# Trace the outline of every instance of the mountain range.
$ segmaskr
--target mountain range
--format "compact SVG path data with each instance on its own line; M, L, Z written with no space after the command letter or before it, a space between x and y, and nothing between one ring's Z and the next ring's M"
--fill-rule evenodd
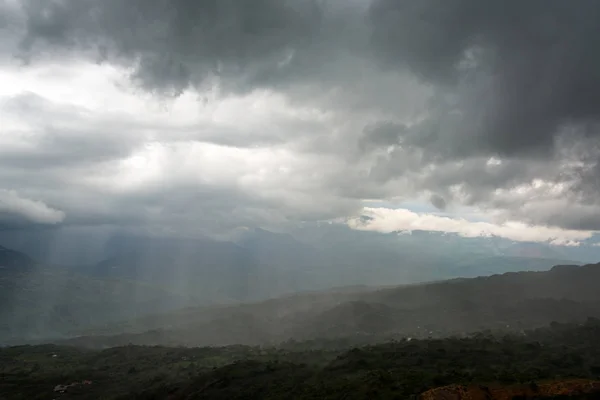
M152 236L115 235L106 241L103 260L79 268L90 275L122 277L152 282L166 283L178 291L202 297L208 303L235 301L253 301L306 290L322 290L341 286L402 284L523 270L544 270L555 264L587 262L542 245L528 244L538 252L523 252L524 244L515 244L483 238L469 239L417 231L410 235L382 234L355 231L338 227L319 230L321 237L312 230L289 233L275 233L260 229L244 231L229 241L221 241L208 238L179 238ZM217 294L212 291L222 285L226 286Z
M190 304L190 299L159 286L125 279L102 279L64 268L39 264L23 253L0 247L0 341L15 339L24 340L47 337L59 337L70 331L92 325L143 315L152 312L171 310Z
M255 345L272 345L292 340L308 342L346 340L350 343L365 344L395 339L458 336L468 335L479 331L518 332L544 326L554 322L580 323L591 317L600 317L600 293L595 285L600 278L600 263L581 266L555 266L550 271L508 273L484 277L460 279L379 289L360 287L350 289L298 294L256 303L213 307L191 307L174 312L162 313L81 332L81 336L58 343L82 346L109 347L127 344L200 346L240 344Z
M303 326L322 325L316 312L343 301L349 302L330 312L334 315L359 314L366 310L389 315L391 319L401 319L406 316L386 302L380 304L355 298L355 292L371 291L384 286L396 287L460 277L464 278L516 271L544 271L558 264L581 264L576 260L560 258L568 255L545 245L512 243L496 238L463 238L426 232L407 234L379 234L355 231L336 226L323 229L302 228L289 233L277 233L259 229L242 231L228 241L209 238L179 238L151 235L135 235L121 232L93 239L84 234L72 236L52 235L49 230L10 236L3 232L0 237L15 246L14 250L0 247L0 340L71 337L89 328L106 326L109 333L121 332L114 323L163 312L181 315L178 309L211 310L205 319L203 311L198 314L200 322L214 321L211 313L217 312L220 324L227 326L232 321L238 324L257 325L257 337L262 337L263 315L256 321L244 314L220 314L224 306L243 311L243 303L257 303L271 299L287 306L277 306L275 323L287 327L277 319L283 313L305 312L312 315L310 320L302 321ZM303 331L294 324L272 337L278 340ZM141 328L155 329L173 324L140 324ZM208 329L204 328L207 336L221 334L214 324ZM317 297L325 301L301 300ZM63 253L61 249L66 246L72 250ZM263 317L269 319L274 316L267 312ZM326 315L324 320L336 320Z

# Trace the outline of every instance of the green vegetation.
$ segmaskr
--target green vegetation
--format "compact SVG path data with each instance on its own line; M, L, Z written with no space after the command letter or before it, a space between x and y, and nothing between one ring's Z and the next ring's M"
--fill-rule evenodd
M56 385L89 380L92 384L75 386L56 398L75 399L288 399L395 399L410 398L431 388L449 384L476 384L487 385L543 382L551 379L584 378L592 379L600 376L600 320L590 319L584 324L558 324L521 334L495 336L489 333L480 333L470 337L421 340L401 340L362 348L343 349L346 343L326 340L310 343L291 342L277 347L232 346L220 348L182 348L127 346L102 350L86 350L51 345L11 347L0 350L0 391L5 399L50 399Z
M7 253L8 267L0 271L0 338L18 336L20 332L39 332L40 343L47 342L49 332L58 335L80 327L82 335L35 346L31 337L18 339L31 345L0 349L0 399L43 399L52 398L95 399L317 399L410 398L431 388L449 384L482 385L538 384L548 380L573 378L594 379L600 376L600 321L592 317L600 317L600 265L557 266L546 272L524 272L380 289L364 287L297 294L256 303L167 310L188 300L154 286L106 277L89 277L58 268L41 268L13 253ZM155 309L157 314L128 318Z

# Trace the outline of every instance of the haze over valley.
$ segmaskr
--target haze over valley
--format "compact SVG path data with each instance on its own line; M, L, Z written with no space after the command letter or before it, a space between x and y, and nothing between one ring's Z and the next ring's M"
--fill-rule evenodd
M235 236L235 242L198 239L117 235L105 241L104 254L96 263L77 265L43 264L19 251L2 248L0 277L2 286L1 339L13 343L64 339L89 335L141 334L141 342L195 345L233 344L239 341L254 344L333 335L341 337L367 333L377 340L396 335L425 336L467 333L480 329L537 327L553 321L565 321L597 315L595 296L585 297L583 285L594 282L596 269L575 266L584 262L557 258L563 254L548 246L517 243L494 238L469 239L424 232L407 235L354 232L348 229L331 228L327 242L298 231L295 236L258 229ZM405 293L417 293L400 302L379 297L396 291L402 300ZM39 233L29 244L21 235L20 248L44 244ZM443 281L454 278L470 278L482 275L494 275L487 280ZM565 276L556 274L557 264L572 265ZM510 275L500 275L524 270L541 272ZM158 331L166 331L153 339L142 338L145 333L150 337ZM486 282L499 282L499 286L488 290ZM256 337L248 332L254 329Z
M0 0L0 398L15 399L293 399L437 399L588 398L600 395L600 197L600 1L594 0L27 0Z

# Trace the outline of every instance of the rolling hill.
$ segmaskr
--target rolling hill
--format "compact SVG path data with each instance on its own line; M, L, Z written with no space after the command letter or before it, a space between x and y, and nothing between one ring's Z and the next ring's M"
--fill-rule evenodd
M190 308L172 313L151 316L85 332L81 337L68 341L73 344L95 346L116 345L126 343L182 345L274 344L291 339L305 340L350 338L365 343L405 337L424 338L466 334L487 329L499 331L517 331L544 326L552 322L581 322L590 317L600 317L600 293L595 287L600 278L600 263L582 266L556 266L549 271L512 273L468 279L458 279L427 284L381 289L362 288L357 290L307 293L251 304L201 308Z
M421 232L411 239L404 235L364 235L360 232L323 230L323 237L282 234L257 229L245 232L232 242L203 238L148 237L125 234L112 236L102 245L104 257L100 262L62 267L36 262L24 253L3 248L0 254L0 286L0 338L15 337L26 339L69 336L79 332L140 334L149 330L161 330L160 338L167 329L173 343L201 343L272 342L294 337L332 336L347 333L366 335L387 335L399 332L422 335L437 331L435 320L448 320L445 326L457 331L490 325L494 314L513 316L498 320L494 327L507 325L526 309L541 306L528 300L520 305L485 303L485 295L495 296L487 286L470 284L443 299L443 286L421 285L406 289L389 289L395 294L367 288L428 281L435 277L453 278L520 270L541 271L563 261L498 254L473 242ZM519 291L521 285L529 285L525 274L502 291ZM549 308L555 314L572 306L558 298L551 298L558 303ZM563 319L562 315L538 313L540 320ZM596 305L566 297L580 303L584 314ZM352 289L330 291L332 287L347 287L373 294L357 293ZM40 249L49 249L52 245L41 243ZM172 311L182 307L198 307L181 311ZM464 246L460 251L450 252L459 245ZM438 303L448 310L441 314ZM115 325L118 320L134 321ZM550 301L535 296L534 301ZM479 303L478 308L470 304L473 300ZM453 282L452 287L460 287L460 282ZM243 329L252 326L251 334ZM168 316L155 314L168 311ZM191 332L198 332L188 341Z
M418 399L427 400L464 399L499 400L524 399L597 399L600 392L600 320L591 319L582 324L558 324L522 333L497 336L481 333L465 338L402 340L360 347L341 340L326 342L291 342L278 346L249 346L205 347L195 348L129 345L101 350L52 345L20 346L0 349L0 391L2 398L19 400L56 398L73 399L190 399Z

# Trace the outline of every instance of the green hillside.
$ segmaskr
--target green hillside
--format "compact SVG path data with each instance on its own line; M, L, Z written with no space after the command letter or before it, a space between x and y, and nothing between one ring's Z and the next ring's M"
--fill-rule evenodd
M99 351L49 345L39 346L24 346L0 349L0 392L5 400L58 398L66 399L299 399L410 399L434 387L453 384L470 385L486 392L501 393L502 386L520 384L535 396L554 392L564 398L592 398L584 396L599 393L596 381L600 376L600 321L590 320L582 325L554 324L550 327L515 335L501 335L477 334L470 337L420 340L401 340L378 345L352 348L343 342L296 343L275 347L232 346L219 348L181 348L126 346ZM60 394L53 391L57 385L73 385ZM549 380L554 388L547 388Z

